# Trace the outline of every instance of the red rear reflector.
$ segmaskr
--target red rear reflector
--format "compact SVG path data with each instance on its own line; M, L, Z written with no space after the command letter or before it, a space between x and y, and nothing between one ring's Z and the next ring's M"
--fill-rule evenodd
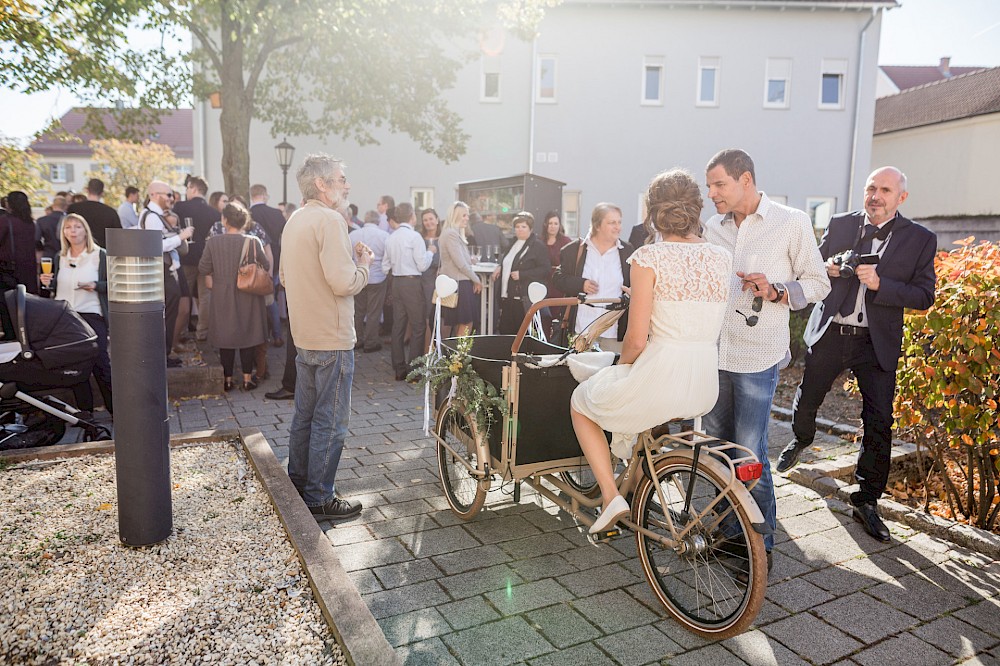
M763 466L761 462L756 462L754 463L746 463L738 465L735 469L737 478L743 482L761 478Z

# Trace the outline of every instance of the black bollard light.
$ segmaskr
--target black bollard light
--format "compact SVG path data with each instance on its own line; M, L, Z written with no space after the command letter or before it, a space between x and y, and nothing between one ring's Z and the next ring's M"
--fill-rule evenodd
M142 546L157 543L171 536L172 518L167 401L164 315L165 305L161 231L134 229L108 229L106 233L108 262L108 288L113 386L118 387L113 396L115 415L115 451L120 541L127 546Z

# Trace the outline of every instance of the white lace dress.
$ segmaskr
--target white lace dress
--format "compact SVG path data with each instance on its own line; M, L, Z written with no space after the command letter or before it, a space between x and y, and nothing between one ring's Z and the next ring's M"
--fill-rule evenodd
M640 247L627 261L654 270L655 278L649 342L634 363L605 368L578 386L572 395L572 407L610 432L636 434L672 419L685 419L707 414L718 398L718 341L726 307L732 270L732 254L724 248L706 243L659 242Z

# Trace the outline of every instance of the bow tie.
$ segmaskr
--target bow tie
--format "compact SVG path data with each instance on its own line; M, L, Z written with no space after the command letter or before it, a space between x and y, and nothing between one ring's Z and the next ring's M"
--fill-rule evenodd
M891 232L894 220L890 220L880 228L867 222L864 226L863 235L863 240L870 240L876 238L880 241L884 242Z

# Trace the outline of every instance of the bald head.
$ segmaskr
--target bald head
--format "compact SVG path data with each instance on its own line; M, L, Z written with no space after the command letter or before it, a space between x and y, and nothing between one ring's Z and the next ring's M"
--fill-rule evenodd
M892 218L896 215L898 208L908 197L906 176L902 171L894 167L889 166L877 169L871 173L866 183L864 205L869 218L875 225L880 225Z
M147 195L150 201L155 203L162 209L166 210L170 205L170 201L173 195L172 189L167 183L157 180L153 180L147 188Z

